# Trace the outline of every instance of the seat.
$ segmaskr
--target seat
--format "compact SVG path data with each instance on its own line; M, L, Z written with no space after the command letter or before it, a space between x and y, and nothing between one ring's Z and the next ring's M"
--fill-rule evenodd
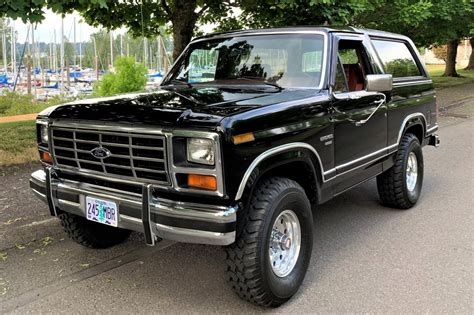
M349 91L360 91L364 89L364 76L360 65L358 64L344 64L344 70L346 75Z

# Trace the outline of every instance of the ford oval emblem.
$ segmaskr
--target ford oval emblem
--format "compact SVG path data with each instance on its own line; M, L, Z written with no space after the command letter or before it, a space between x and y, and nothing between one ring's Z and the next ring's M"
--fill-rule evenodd
M107 149L103 147L96 147L90 151L92 155L93 156L98 159L103 159L109 157L111 154L110 150Z

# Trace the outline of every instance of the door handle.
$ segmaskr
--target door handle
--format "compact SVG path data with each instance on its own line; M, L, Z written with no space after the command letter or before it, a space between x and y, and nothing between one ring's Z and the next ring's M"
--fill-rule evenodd
M379 94L383 97L379 100L375 101L370 104L373 105L377 105L377 106L373 112L365 119L357 121L355 123L356 126L361 126L368 122L370 119L381 106L385 103L386 103L386 95L382 93Z

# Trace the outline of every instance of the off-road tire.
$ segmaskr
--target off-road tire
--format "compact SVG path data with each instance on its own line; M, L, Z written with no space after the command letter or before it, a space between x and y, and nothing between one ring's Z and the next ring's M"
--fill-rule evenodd
M68 213L62 213L58 216L64 230L72 240L81 245L91 248L107 248L121 243L129 237L131 231L113 227L90 221L83 217Z
M377 185L379 196L383 205L388 207L400 209L408 209L414 206L420 197L423 180L423 157L421 145L417 137L410 133L405 134L400 143L399 148L395 156L395 164L389 169L377 177ZM410 152L415 154L417 161L418 173L416 185L413 191L409 191L406 180L406 174L408 159Z
M310 260L313 242L313 221L310 203L302 187L296 182L286 178L273 177L262 180L256 187L248 207L240 219L236 242L226 248L227 257L226 258L228 282L237 295L243 299L260 306L271 307L277 307L289 300L297 291L305 276ZM268 252L270 237L274 222L280 213L286 209L290 209L297 215L301 230L301 245L296 264L288 275L284 277L277 277L272 269Z

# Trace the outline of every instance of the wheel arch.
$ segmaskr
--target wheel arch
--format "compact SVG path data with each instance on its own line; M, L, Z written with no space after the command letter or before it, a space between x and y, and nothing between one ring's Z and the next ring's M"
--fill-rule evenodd
M285 177L296 181L303 187L311 203L317 203L321 198L321 193L320 186L323 181L323 170L320 157L316 150L307 143L293 143L286 145L276 147L264 152L255 159L249 167L243 177L236 195L235 200L246 202L252 194L257 183L264 178L271 176L276 176Z
M408 132L414 134L422 145L426 134L426 125L427 127L426 117L421 113L415 113L407 116L404 120L401 127L399 134L397 143L399 144L403 136Z

